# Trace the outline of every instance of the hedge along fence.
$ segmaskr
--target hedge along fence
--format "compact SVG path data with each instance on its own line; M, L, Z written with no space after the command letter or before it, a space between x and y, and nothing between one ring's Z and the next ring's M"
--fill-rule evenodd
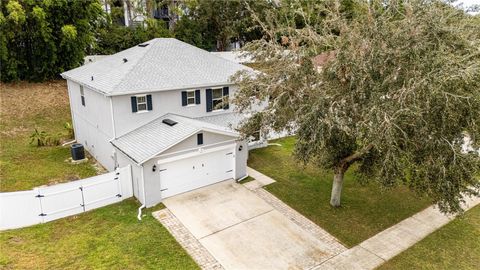
M0 193L0 230L19 228L46 222L84 212L93 209L119 202L125 199L133 196L131 167L128 165L113 172L93 177L62 184L37 188L27 191L10 192Z

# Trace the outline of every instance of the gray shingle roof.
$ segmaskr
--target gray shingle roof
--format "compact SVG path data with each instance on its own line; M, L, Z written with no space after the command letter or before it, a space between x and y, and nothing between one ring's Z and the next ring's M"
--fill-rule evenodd
M205 122L225 127L233 131L242 123L242 121L248 118L246 115L233 112L231 113L227 113L210 116L200 117L195 119Z
M62 77L72 80L90 87L107 95L117 95L144 92L179 89L212 86L230 84L229 78L239 70L253 70L245 66L224 59L206 51L172 38L157 38L143 43L149 45L145 47L136 46L104 58L96 62L62 73Z
M111 141L113 145L139 164L143 163L166 150L174 145L203 130L215 132L216 131L237 137L238 134L225 127L182 116L171 114L166 114L134 130ZM161 122L165 119L170 119L178 122L174 126L170 126Z

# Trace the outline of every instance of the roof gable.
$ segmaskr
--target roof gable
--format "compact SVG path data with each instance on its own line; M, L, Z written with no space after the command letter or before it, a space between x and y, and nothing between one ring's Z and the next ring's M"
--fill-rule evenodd
M195 134L202 131L208 131L234 137L238 137L238 133L234 132L227 128L204 122L190 118L172 114L166 114L138 128L111 141L112 145L127 155L138 164L143 163L158 155L177 144L185 140ZM174 120L177 124L170 126L162 122L165 119L169 119Z
M145 42L148 46L136 46L104 58L96 62L62 73L63 77L86 85L107 95L116 95L127 94L140 91L145 92L177 89L212 86L227 84L232 75L241 70L253 70L240 64L229 61L186 43L172 38L158 38Z

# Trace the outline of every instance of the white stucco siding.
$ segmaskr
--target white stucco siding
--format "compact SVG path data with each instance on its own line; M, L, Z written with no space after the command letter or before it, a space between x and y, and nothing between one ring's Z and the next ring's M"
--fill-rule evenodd
M235 163L235 179L237 180L247 175L247 170L248 150L248 145L246 141L237 141L235 151L235 156L236 160Z
M133 113L131 106L131 95L114 96L112 97L116 135L118 137L159 117L167 113L171 113L194 118L199 117L215 115L234 111L235 106L231 102L228 110L215 111L211 112L206 112L206 88L219 88L217 87L208 87L200 89L200 104L187 106L182 106L182 101L181 92L184 91L194 90L196 89L176 90L147 93L152 95L152 110L147 112ZM229 96L231 100L236 92L237 86L229 86Z
M75 138L77 142L83 144L86 150L106 168L110 171L114 170L113 147L109 142L113 137L113 132L110 103L109 97L106 97L84 86L85 107L82 105L81 100L80 88L79 84L71 81L67 81L68 90L73 124L75 133Z
M148 161L143 164L143 169L145 180L145 186L146 206L149 207L156 205L162 201L161 192L160 179L158 167L159 166L155 164L158 159L153 159ZM153 172L153 166L156 166L156 170Z

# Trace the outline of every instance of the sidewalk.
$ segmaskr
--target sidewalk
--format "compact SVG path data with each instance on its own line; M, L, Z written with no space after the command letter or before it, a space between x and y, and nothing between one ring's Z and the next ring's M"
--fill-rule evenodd
M244 186L251 190L254 190L259 188L270 184L276 182L275 180L253 169L254 168L247 167L247 174L251 177L256 179L252 181L244 184Z
M312 269L314 270L333 269L373 269L379 266L413 245L428 235L451 221L454 217L444 215L437 209L432 206L424 210L383 231L352 248L335 256ZM466 202L465 211L480 203L480 197L475 198L466 198Z

